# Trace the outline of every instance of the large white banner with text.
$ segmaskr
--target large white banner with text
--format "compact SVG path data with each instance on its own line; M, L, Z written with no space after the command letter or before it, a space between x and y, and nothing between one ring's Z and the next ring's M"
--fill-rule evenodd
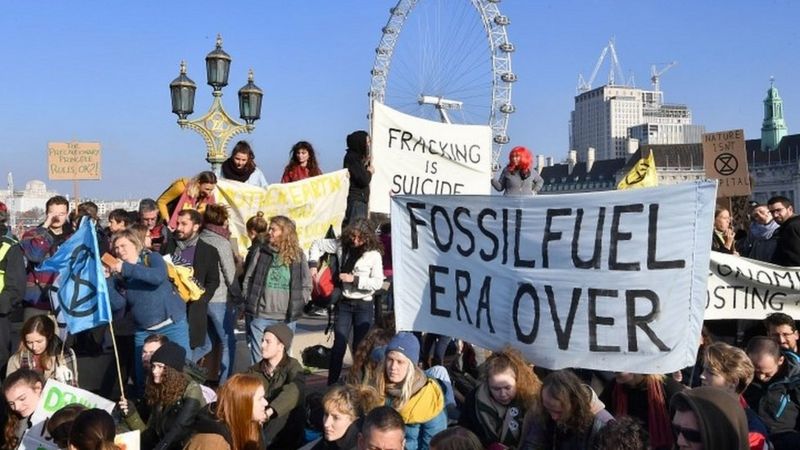
M369 207L371 212L388 213L390 208L390 196L403 194L426 195L490 194L492 151L491 127L482 125L460 125L429 121L401 113L374 101L372 127L372 164L375 170L370 187L371 191Z
M712 180L665 187L527 198L488 196L396 196L392 203L392 239L396 329L432 332L463 339L495 351L507 345L519 348L532 363L551 369L570 367L642 373L668 373L694 364L705 304L716 184Z
M250 244L246 231L246 221L261 211L266 219L276 215L283 215L292 219L296 224L300 244L303 249L308 249L313 241L324 237L329 227L333 226L338 236L341 222L344 217L349 186L348 174L345 169L291 183L269 185L266 189L238 182L222 179L218 181L215 196L218 203L229 205L231 238L235 240L243 257Z
M705 320L724 319L750 319L761 320L771 313L781 312L789 315L800 320L800 268L789 268L763 262L717 252L711 252L710 273L708 285Z

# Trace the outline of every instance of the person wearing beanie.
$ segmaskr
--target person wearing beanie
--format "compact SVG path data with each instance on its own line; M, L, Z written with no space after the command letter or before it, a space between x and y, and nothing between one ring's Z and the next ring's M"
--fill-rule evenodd
M305 420L304 396L305 392L305 376L302 364L288 354L287 348L291 345L294 333L287 324L279 322L265 328L261 342L261 361L250 367L248 373L256 375L262 380L268 405L266 409L267 421L264 427L264 445L271 450L292 449L300 448Z
M368 212L368 204L370 192L370 184L374 169L371 164L369 156L370 138L366 131L360 130L347 135L347 150L343 162L343 168L348 170L350 183L348 194L346 210L342 225L343 229L352 221L358 218L367 218Z
M145 399L151 410L147 423L142 420L135 407L124 398L118 403L125 422L130 430L141 430L141 447L147 449L165 450L182 449L191 432L191 427L198 413L206 403L199 384L191 379L182 372L185 363L186 351L183 347L173 342L166 342L155 351L149 360L151 369L145 387Z
M735 395L708 385L677 393L670 403L670 409L676 445L679 449L708 450L724 449L731 450L745 450L749 449L747 418Z
M447 427L447 418L445 410L445 398L443 390L438 381L429 377L418 367L420 348L418 339L412 333L400 332L387 344L382 370L383 376L378 377L376 388L383 397L386 405L390 406L400 413L405 424L406 450L427 450L433 436Z

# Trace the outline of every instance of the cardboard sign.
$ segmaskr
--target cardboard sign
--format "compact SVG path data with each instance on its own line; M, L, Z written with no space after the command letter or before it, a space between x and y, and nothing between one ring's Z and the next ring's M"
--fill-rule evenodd
M135 430L129 432L117 434L115 437L114 442L119 448L121 450L140 450L141 444L141 438L139 430Z
M374 173L370 185L370 196L369 207L371 212L388 213L390 208L390 196L407 194L416 195L444 195L489 194L491 189L491 177L492 151L491 130L490 126L445 124L422 119L401 113L375 101L373 110L372 133L372 149Z
M48 147L48 177L52 180L101 180L101 146L99 142L49 142Z
M706 297L712 221L711 209L715 200L715 181L707 181L662 187L527 198L488 196L398 196L392 202L392 242L397 330L427 331L460 338L494 351L510 345L519 349L533 364L552 369L571 367L641 373L669 373L695 363Z
M35 411L31 417L31 428L24 434L19 450L58 449L46 429L47 422L54 413L65 406L75 403L81 404L87 408L99 408L111 413L115 405L113 402L88 391L49 379L44 386L41 397Z
M800 320L800 269L784 267L768 263L711 251L710 275L708 281L705 320L730 319L746 319L761 320L771 313L781 312L789 315Z
M703 134L702 145L704 160L705 173L708 178L719 180L718 197L750 196L751 189L745 145L744 131L740 129L720 132Z

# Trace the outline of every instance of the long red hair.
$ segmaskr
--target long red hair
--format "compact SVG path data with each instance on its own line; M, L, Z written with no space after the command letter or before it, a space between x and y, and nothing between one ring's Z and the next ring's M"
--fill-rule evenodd
M513 148L509 154L509 163L507 167L509 172L513 172L517 170L522 171L530 171L532 165L533 155L526 147L518 146ZM513 156L519 156L519 162L515 165L513 162Z
M225 424L230 431L234 450L262 448L260 425L252 419L253 403L253 398L258 388L263 386L261 379L257 376L249 374L240 373L232 376L220 389L218 395L216 415L219 420Z

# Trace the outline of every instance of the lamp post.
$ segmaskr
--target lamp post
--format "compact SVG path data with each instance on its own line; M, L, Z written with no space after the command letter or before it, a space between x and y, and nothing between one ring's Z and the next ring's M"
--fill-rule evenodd
M222 36L218 35L216 41L216 48L206 56L207 83L212 86L214 99L207 113L198 119L190 120L186 117L193 113L196 85L186 74L186 63L181 61L179 76L170 83L172 110L178 117L180 127L194 130L202 136L206 144L207 154L206 159L211 165L213 171L218 172L222 163L227 158L225 148L230 139L237 134L254 131L254 122L260 118L263 91L253 83L253 69L249 70L248 83L238 91L240 114L245 123L240 123L231 118L222 105L222 88L228 84L228 75L232 58L222 48Z

